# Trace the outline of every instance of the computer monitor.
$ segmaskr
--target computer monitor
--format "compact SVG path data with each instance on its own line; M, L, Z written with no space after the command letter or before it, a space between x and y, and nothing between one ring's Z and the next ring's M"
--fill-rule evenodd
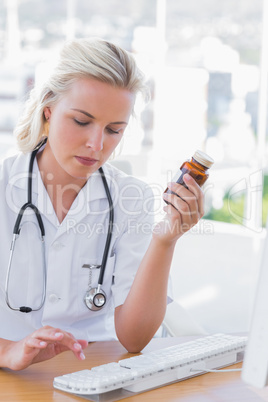
M268 383L268 231L266 226L267 233L264 241L262 255L260 270L255 295L255 297L250 326L249 336L242 369L242 380L248 384L260 388L265 387Z

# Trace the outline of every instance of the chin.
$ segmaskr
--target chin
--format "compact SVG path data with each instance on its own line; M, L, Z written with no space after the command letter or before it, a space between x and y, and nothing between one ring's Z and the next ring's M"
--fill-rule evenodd
M70 175L73 179L78 180L89 180L87 179L99 169L97 168L95 169L90 170L92 171L83 172L79 171L81 172L76 172L70 173Z

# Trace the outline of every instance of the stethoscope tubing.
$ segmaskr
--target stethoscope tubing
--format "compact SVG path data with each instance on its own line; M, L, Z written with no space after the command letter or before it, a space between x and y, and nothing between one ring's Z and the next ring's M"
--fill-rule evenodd
M109 205L109 219L107 237L104 250L103 255L100 272L98 280L98 287L99 287L103 284L103 280L106 266L107 262L110 245L112 236L113 229L114 215L114 208L113 203L110 192L105 175L104 174L102 167L99 168L99 169L106 193Z
M42 245L43 251L42 253L43 257L43 286L42 297L41 302L39 306L35 308L26 307L26 306L17 307L13 307L10 302L9 299L9 295L8 293L10 273L13 256L15 245L16 240L19 235L20 234L13 234L12 242L11 243L10 254L7 272L5 287L5 299L8 306L8 307L14 311L18 311L27 313L32 311L36 311L40 310L43 306L45 301L46 293L46 273L45 252L45 244L44 237L41 238Z

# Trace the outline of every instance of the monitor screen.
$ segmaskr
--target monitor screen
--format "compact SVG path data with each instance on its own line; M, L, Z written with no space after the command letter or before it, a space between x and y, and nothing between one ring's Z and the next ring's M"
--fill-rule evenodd
M250 385L261 388L268 385L268 231L267 231L263 246L262 257L258 281L256 289L248 341L245 354L242 370L242 380Z

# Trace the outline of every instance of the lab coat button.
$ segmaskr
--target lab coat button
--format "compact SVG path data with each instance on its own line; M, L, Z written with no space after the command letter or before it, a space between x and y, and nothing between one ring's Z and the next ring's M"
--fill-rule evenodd
M55 294L50 294L48 300L49 298L49 302L54 303L58 302L59 300L58 296Z

